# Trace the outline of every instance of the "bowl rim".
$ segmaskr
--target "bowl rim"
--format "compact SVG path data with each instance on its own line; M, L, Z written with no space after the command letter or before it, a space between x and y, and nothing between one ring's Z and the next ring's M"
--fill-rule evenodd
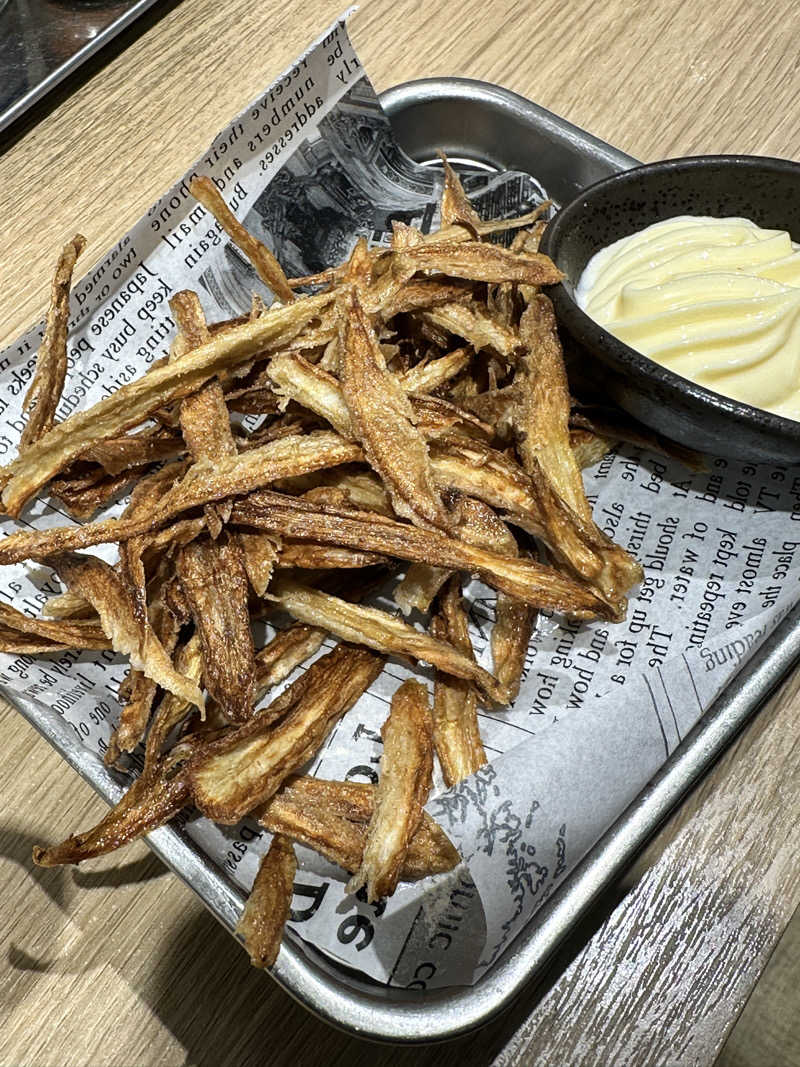
M550 289L556 311L568 311L581 331L594 346L613 353L615 358L633 372L656 381L666 393L705 405L721 414L749 423L762 432L769 432L800 441L800 421L780 415L721 394L675 372L637 351L608 331L583 310L562 282ZM738 168L796 173L800 188L800 162L769 156L733 154L679 156L642 164L602 179L585 188L560 208L547 224L540 243L540 251L554 259L553 247L578 215L592 208L609 190L639 180L644 176L661 174L667 171L692 171L720 165Z

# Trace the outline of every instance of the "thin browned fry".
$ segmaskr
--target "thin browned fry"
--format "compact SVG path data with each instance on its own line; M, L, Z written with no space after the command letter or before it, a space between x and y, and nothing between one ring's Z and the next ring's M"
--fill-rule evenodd
M525 346L525 352L518 366L515 382L517 386L514 418L517 446L525 469L529 474L536 460L560 497L586 522L592 522L591 508L586 498L580 469L570 446L569 435L570 398L565 367L552 304L548 297L540 293L529 303L520 320L520 336Z
M327 631L322 628L295 623L278 632L267 645L256 654L256 676L255 703L259 702L269 690L289 676L293 670L307 660L318 651L327 635Z
M194 802L205 815L219 822L233 824L272 795L286 776L304 764L316 752L335 723L357 700L382 669L383 659L364 649L338 645L332 652L315 661L302 676L251 721L209 747L209 751L189 762Z
M452 303L420 312L419 316L422 321L461 338L472 346L476 352L487 350L496 352L505 359L510 359L519 347L520 341L516 331L495 321L489 313L478 305L469 306Z
M377 338L355 290L351 289L343 303L344 318L340 334L340 361L342 390L354 428L371 466L379 474L391 497L395 512L414 521L447 528L449 519L434 484L425 442L415 425L414 413L408 398L391 373L387 371Z
M177 560L177 573L201 639L203 654L203 676L205 687L229 719L234 722L245 722L252 717L256 674L255 655L248 606L248 582L240 544L234 536L223 536L215 542L207 539L194 540L180 550Z
M283 303L288 304L294 300L295 296L287 281L285 273L271 251L260 241L247 231L243 225L236 219L211 179L203 176L193 178L189 187L192 194L217 221L250 261L261 279Z
M64 246L60 254L51 288L50 304L47 312L44 338L38 351L34 375L23 403L23 410L28 417L20 439L19 450L21 454L48 432L54 423L56 409L61 397L67 369L67 339L69 312L69 296L74 266L86 243L85 238L78 234Z
M355 604L281 576L274 581L269 596L298 621L324 627L342 640L372 648L377 651L431 663L442 671L474 681L493 701L504 703L505 695L496 684L495 679L471 658L464 655L446 641L441 641L417 630L397 617L377 609Z
M437 358L424 361L397 375L403 389L410 394L428 394L448 383L469 365L473 357L469 347L459 347Z
M562 280L564 275L546 255L539 253L516 253L501 246L477 241L466 241L461 243L427 244L419 245L394 254L398 264L398 269L412 274L419 270L440 272L448 276L493 284L504 282L515 282L535 286L554 284Z
M94 620L69 620L57 621L49 619L31 618L9 605L0 604L0 627L9 634L26 635L30 638L42 638L44 645L51 644L62 647L82 649L106 649L111 647L109 639L100 625Z
M108 475L117 475L131 468L137 468L176 457L185 451L185 444L181 435L167 428L160 426L153 426L135 433L118 436L98 443L89 448L80 458L87 461L99 464Z
M353 873L360 867L367 838L367 826L374 812L375 788L368 784L292 776L286 780L281 788L258 812L258 821L270 831L283 833L298 842L314 849L330 861ZM415 881L428 876L452 870L459 863L459 856L440 826L424 811L422 820L411 838L400 874L400 881Z
M148 730L145 751L145 760L142 777L149 780L154 780L158 773L163 747L172 729L185 719L192 710L193 705L172 693L167 693L158 707ZM183 645L179 650L175 661L176 670L199 686L203 678L203 657L202 644L199 633L195 632Z
M513 434L513 420L516 395L516 386L512 383L511 385L465 397L460 402L462 407L493 427L496 437L505 443L511 441Z
M216 335L206 344L176 361L154 367L141 377L124 385L86 410L77 412L55 426L2 471L2 477L7 483L3 492L3 504L8 514L16 517L28 499L51 478L94 445L139 424L164 405L193 393L222 369L231 370L257 357L266 358L277 347L295 335L330 303L332 296L322 294L295 301L292 305L268 310L263 316Z
M472 774L487 761L480 735L477 713L477 696L473 684L437 671L435 676L433 714L433 740L446 785L451 786ZM448 581L440 598L440 611L431 621L431 633L437 638L449 641L465 655L474 658L474 654L469 636L468 619L462 603L460 580L455 576Z
M247 493L259 486L342 463L356 462L362 459L361 448L331 432L317 431L306 435L285 437L216 463L204 460L192 465L181 480L162 496L158 506L148 514L103 520L81 526L56 527L45 530L29 530L8 536L0 542L0 566L24 560L112 541L123 541L165 525L178 514L212 501Z
M616 442L611 438L601 436L589 429L570 428L570 445L573 451L578 466L582 469L591 467L606 455Z
M662 436L621 411L597 406L582 406L570 414L570 427L589 430L615 443L621 441L659 453L680 462L691 471L706 471L708 467L705 457L700 453Z
M282 568L325 569L354 568L363 568L391 562L386 556L371 552L337 546L323 545L286 539L283 543L280 555L279 563Z
M269 584L273 569L281 553L281 539L265 534L258 534L241 531L238 535L244 567L250 584L257 596L263 597Z
M440 206L442 227L446 227L456 224L464 227L477 237L480 218L473 208L466 195L461 182L443 152L439 152L444 172L443 189Z
M193 460L207 459L213 462L218 458L236 456L237 450L231 428L229 414L220 382L216 378L209 381L196 393L185 398L180 404L180 421L181 431ZM201 347L208 342L210 336L203 311L197 293L183 289L170 299L170 307L184 343L184 351L179 356L176 350L170 358L182 358L185 353ZM208 528L212 538L217 538L230 513L230 503L207 503L204 508Z
M99 558L75 553L63 553L48 559L49 563L69 589L83 595L97 610L104 631L108 636L115 651L129 656L132 668L140 670L163 688L202 708L204 703L202 694L197 686L174 669L170 658L151 626L137 619L131 594L115 570Z
M381 730L384 745L373 814L369 824L361 865L348 883L347 891L353 893L365 885L369 902L394 893L411 840L422 820L423 808L432 786L433 751L432 727L427 690L418 681L408 680L401 685L393 696L390 713Z
M397 315L421 311L446 304L471 303L474 299L474 283L453 279L444 280L440 277L414 279L399 286L387 298L382 294L365 294L365 306L368 311L378 313L384 322L388 322Z
M529 606L502 593L497 596L495 624L492 629L490 640L494 673L498 680L508 691L510 704L517 698L525 666L526 658L536 620L536 611Z
M138 778L118 804L92 829L69 837L60 844L46 848L37 846L33 850L33 860L38 866L47 867L78 863L115 850L164 824L177 814L190 800L189 779L185 769L180 769L171 777L161 774L152 783Z
M235 504L231 522L300 539L364 549L437 566L474 572L490 585L532 605L546 610L559 611L581 618L610 617L614 609L596 593L554 569L529 560L506 559L433 530L423 530L406 524L393 522L373 513L337 514L273 492L262 490Z
M294 880L297 868L297 861L291 841L281 834L275 834L268 851L262 859L250 894L235 931L243 940L253 966L264 968L271 967L277 958L285 924L290 915Z

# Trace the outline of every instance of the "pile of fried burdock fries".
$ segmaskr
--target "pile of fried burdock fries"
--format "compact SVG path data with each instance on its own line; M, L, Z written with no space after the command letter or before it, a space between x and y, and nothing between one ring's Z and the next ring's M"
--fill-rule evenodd
M191 807L220 824L235 824L248 814L273 835L238 929L257 966L275 961L291 902L297 841L352 873L348 888L372 900L393 893L397 883L451 870L460 857L425 811L436 755L446 784L456 783L486 763L476 709L508 706L518 691L537 608L577 619L621 620L628 592L642 577L639 564L595 526L580 474L620 439L659 446L618 417L571 402L552 306L544 290L562 275L537 249L547 205L514 220L481 221L445 159L440 230L429 234L396 222L390 247L369 249L361 239L346 262L312 277L288 279L271 252L236 221L210 180L194 179L191 192L217 220L277 297L269 308L255 296L248 314L209 324L195 292L177 292L170 305L178 329L168 356L85 411L54 420L66 375L69 289L83 238L77 235L61 253L17 458L0 471L3 511L14 517L43 489L82 524L41 530L27 526L0 541L0 565L34 560L52 568L64 587L37 619L0 605L0 649L19 655L110 648L131 660L119 693L122 711L105 758L114 765L143 743L143 769L121 800L96 827L33 853L40 866L74 863L117 849ZM302 773L335 725L378 676L388 655L434 667L433 701L424 682L410 679L397 688L384 729L378 785L316 779ZM498 591L492 635L493 674L478 665L471 644L461 582L473 575ZM254 624L274 616L292 619L263 648L254 647ZM399 612L364 605L371 593L390 588ZM118 518L93 517L128 490L129 502ZM85 550L108 542L119 545L115 566ZM314 662L268 703L263 698L308 659ZM241 414L264 416L249 433L241 426ZM338 641L332 651L314 658L329 635Z

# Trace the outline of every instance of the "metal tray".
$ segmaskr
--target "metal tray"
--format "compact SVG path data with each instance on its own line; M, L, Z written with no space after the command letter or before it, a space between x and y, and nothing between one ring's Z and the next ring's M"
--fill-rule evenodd
M695 784L795 664L800 652L800 605L778 627L647 786L534 917L490 972L476 986L420 993L389 988L360 977L288 937L270 974L287 992L323 1020L367 1039L422 1044L452 1038L485 1024L540 975L548 959L603 890L614 883L684 795ZM562 202L589 183L636 164L634 159L509 91L483 83L458 79L435 79L406 84L384 93L381 98L403 147L421 163L432 158L441 146L452 156L495 168L527 170L541 180L553 198ZM180 832L167 825L148 836L148 844L164 863L194 890L218 920L232 932L244 903L244 894ZM116 802L123 789L98 758L80 745L61 719L43 707L39 713L20 708L28 720L109 803Z

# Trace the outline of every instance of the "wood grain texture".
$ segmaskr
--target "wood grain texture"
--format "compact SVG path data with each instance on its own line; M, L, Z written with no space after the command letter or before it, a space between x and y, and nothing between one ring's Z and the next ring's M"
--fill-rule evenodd
M712 1063L800 900L800 738L795 721L800 679L796 676L781 696L742 737L693 799L694 812L688 820L686 808L667 831L675 837L570 967L546 995L495 1062L497 1067L613 1064L617 1067L658 1067Z
M334 1032L299 1008L247 962L246 956L186 889L139 845L82 870L37 870L30 865L30 847L92 823L104 807L15 712L0 709L6 772L0 780L0 885L3 913L0 953L0 1064L36 1067L137 1064L315 1064L374 1065L490 1063L535 1008L532 995L475 1037L430 1050L381 1049ZM424 75L458 75L500 82L644 159L706 151L744 151L800 157L800 80L796 75L797 6L788 0L770 3L609 0L604 4L544 0L540 3L472 0L366 0L350 25L354 42L378 89ZM78 228L90 241L80 267L86 271L209 143L218 129L281 71L344 7L340 0L295 0L281 5L186 0L157 7L144 34L128 33L123 51L113 47L13 135L0 159L0 342L11 339L44 312L54 250ZM706 1058L730 1025L787 918L795 885L769 840L750 834L746 818L717 801L737 763L733 757L719 767L637 866L618 920L641 914L641 952L681 946L681 928L674 917L660 930L670 898L676 900L674 916L698 919L677 867L654 873L668 843L694 856L695 888L716 909L709 941L699 933L686 949L698 964L720 939L733 939L729 957L742 979L726 990L714 1036L701 1043ZM625 959L612 971L616 996L625 996L628 958L609 925L582 953L578 938L557 966L577 952L581 987L561 1003L565 1041L577 1042L605 989L599 961ZM786 738L796 737L800 699L793 685L777 714L766 713L741 743L786 757ZM716 855L718 821L729 841L739 833L749 844L737 876L703 878L702 856ZM783 804L797 802L796 772L793 794L770 756L760 783L785 790ZM655 998L646 1017L622 1010L621 1021L659 1033ZM616 903L617 894L582 927L584 941ZM749 938L743 945L730 918L739 915ZM745 875L766 889L744 893Z

